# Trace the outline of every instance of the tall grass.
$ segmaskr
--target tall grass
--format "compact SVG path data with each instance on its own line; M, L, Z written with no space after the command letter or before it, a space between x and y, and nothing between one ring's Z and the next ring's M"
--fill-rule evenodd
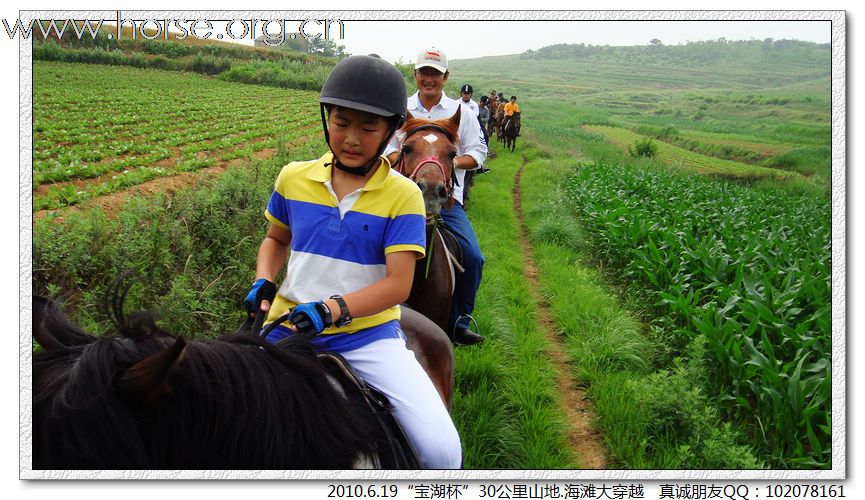
M537 322L536 307L524 276L524 264L517 221L513 208L511 193L518 157L507 158L501 152L499 158L490 164L495 173L478 177L472 191L468 212L486 259L483 280L477 300L476 318L486 339L479 347L457 349L457 394L454 406L454 418L463 439L466 466L470 468L500 467L529 469L552 468L574 468L580 459L570 455L554 369L550 365L547 342ZM467 426L465 422L484 424L497 422L493 428L477 425ZM492 442L499 446L488 446Z
M522 183L523 205L546 299L550 304L557 326L561 329L575 376L586 387L595 406L598 422L616 466L634 469L716 468L723 469L748 469L762 467L762 463L744 442L747 437L723 422L715 401L708 390L708 372L704 359L705 345L697 342L672 356L630 308L639 307L638 303L621 304L608 290L618 288L604 276L616 270L599 271L587 235L569 201L564 180L576 164L572 159L556 154L549 158L529 152Z

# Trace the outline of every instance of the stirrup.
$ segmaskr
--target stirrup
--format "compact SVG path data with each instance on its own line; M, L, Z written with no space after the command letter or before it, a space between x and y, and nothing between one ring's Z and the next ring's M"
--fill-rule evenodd
M467 317L470 321L470 324L475 327L475 332L482 335L480 331L478 323L474 317L470 314L463 314L459 316L457 320L454 324L451 334L451 338L455 339L457 326L461 320Z

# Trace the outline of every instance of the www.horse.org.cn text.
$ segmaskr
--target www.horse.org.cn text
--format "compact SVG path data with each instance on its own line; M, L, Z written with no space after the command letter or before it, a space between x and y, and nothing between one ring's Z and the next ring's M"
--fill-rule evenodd
M124 16L122 11L116 11L115 18L92 20L88 19L82 20L67 19L63 20L16 19L11 25L7 19L1 19L8 38L29 39L31 35L41 34L43 38L54 38L75 37L80 40L84 38L96 38L100 31L107 33L108 39L145 39L182 40L191 37L201 39L232 40L259 40L270 46L280 46L288 40L303 39L336 39L341 40L345 38L345 26L342 20L328 19L311 19L301 20L252 18L248 19L140 19Z

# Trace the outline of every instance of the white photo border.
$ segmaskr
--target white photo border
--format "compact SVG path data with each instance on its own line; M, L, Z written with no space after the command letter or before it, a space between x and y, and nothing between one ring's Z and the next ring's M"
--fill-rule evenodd
M20 318L19 357L19 479L55 479L250 480L255 479L338 480L483 480L501 482L511 480L765 480L841 480L846 478L847 456L846 275L846 125L846 12L798 10L722 11L651 10L593 11L543 10L539 11L462 11L440 10L423 11L405 10L375 11L338 10L326 11L164 11L124 10L123 15L143 19L245 19L254 18L429 21L462 20L493 20L502 22L547 21L832 21L832 67L831 71L832 119L832 276L831 280L832 300L832 468L828 470L522 470L318 471L271 471L249 470L215 471L178 470L145 471L123 470L90 471L74 470L32 470L32 464L32 193L32 40L20 41L19 188L20 268L19 301ZM115 19L118 12L103 10L20 11L22 23L32 19Z

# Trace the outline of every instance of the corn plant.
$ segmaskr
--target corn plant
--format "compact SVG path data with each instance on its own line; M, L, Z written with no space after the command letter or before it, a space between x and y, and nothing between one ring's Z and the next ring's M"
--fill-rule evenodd
M596 164L579 168L570 185L570 198L582 215L600 255L634 285L645 289L663 326L684 340L699 335L705 336L714 368L713 384L719 396L730 403L732 417L752 422L756 439L775 463L787 467L829 467L831 454L830 377L831 328L830 321L830 210L828 198L794 195L781 190L755 189L694 175L684 176L650 170Z

